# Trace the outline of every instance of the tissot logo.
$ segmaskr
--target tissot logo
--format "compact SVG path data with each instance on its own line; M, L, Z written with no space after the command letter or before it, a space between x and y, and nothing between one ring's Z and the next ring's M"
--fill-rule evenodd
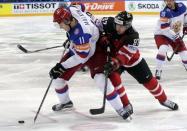
M25 4L16 4L14 5L14 9L46 9L55 8L56 3L27 3Z
M14 9L25 9L25 5L23 4L15 4L14 7Z
M157 4L140 4L139 2L138 7L140 9L155 9L159 8L159 5Z

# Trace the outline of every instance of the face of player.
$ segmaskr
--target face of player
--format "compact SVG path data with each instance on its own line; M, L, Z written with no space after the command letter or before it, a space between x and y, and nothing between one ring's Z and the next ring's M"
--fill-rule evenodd
M174 9L175 9L175 0L164 0L165 3L169 8Z
M64 23L65 22L61 22L59 25L60 29L64 29L65 31L69 31L70 30L70 26L69 25ZM69 24L70 24L70 23L69 22Z
M127 28L126 27L122 25L116 24L116 30L119 35L120 35L124 34Z

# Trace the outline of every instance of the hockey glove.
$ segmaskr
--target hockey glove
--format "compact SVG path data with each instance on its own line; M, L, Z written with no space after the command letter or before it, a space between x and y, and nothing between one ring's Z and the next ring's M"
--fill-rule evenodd
M108 76L109 75L114 71L118 69L120 65L118 60L114 58L113 57L111 61L106 63L104 66L104 72L105 76Z
M186 24L183 28L183 34L186 35L187 33L187 26Z
M66 69L60 64L62 63L58 63L50 70L49 74L51 78L56 79L62 75L66 72Z
M104 50L106 50L109 45L110 47L110 41L107 35L103 35L105 36L101 36L99 42L99 43Z

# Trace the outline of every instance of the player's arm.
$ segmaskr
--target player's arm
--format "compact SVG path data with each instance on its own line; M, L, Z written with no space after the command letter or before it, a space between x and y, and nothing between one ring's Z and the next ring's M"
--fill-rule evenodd
M161 11L160 14L160 28L162 32L163 35L169 38L174 41L175 41L175 39L179 37L179 34L174 31L171 26L171 21L169 15L166 11Z
M184 15L184 25L183 25L183 34L185 34L186 35L187 34L187 8L186 8L186 11ZM186 7L186 6L185 6Z
M133 64L139 60L140 58L139 49L138 51L139 40L139 36L137 32L135 33L134 33L123 38L123 40L121 42L125 43L124 44L120 49L117 54L116 57L112 58L110 62L106 63L104 67L106 72L107 71L109 74L113 71L116 70L121 66L125 65L129 65Z
M85 63L89 58L90 57L89 55L91 47L90 43L89 42L89 41L91 37L91 35L89 34L84 34L84 35L79 37L71 43L74 46L69 48L69 52L67 53L71 53L71 57L70 57L65 61L61 63L57 63L56 66L55 66L51 69L49 73L51 78L55 79L64 74L68 68L71 68L77 66L77 65Z
M83 12L85 12L85 8L86 9L84 4L80 2L72 2L70 6L72 7L76 7L77 8Z
M118 53L116 58L120 61L119 63L123 64L121 65L126 64L133 59L135 60L135 61L139 59L139 52L138 48L139 44L139 34L136 32L132 34L127 36L128 37L124 38L122 42L125 43L120 49L118 52Z
M74 55L62 63L62 66L67 69L68 68L70 68L80 64L84 64L89 58L89 55L91 47L90 41L91 35L89 34L85 34L80 36L75 40L73 42L73 46L71 50L74 52Z
M113 27L114 22L114 18L112 17L106 17L98 18L94 17L94 22L95 24L98 28L100 32L109 33L113 32L114 30L114 25Z

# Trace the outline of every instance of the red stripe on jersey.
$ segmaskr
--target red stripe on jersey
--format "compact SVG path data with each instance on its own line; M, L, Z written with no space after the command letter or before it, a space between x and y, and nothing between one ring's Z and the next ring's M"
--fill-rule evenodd
M137 61L139 60L140 56L139 51L138 51L134 54L133 55L130 59L125 56L126 55L119 54L117 55L117 59L120 60L120 64L124 65L128 65L129 66L133 64Z
M129 60L125 55L121 55L119 54L118 53L117 58L120 62L120 65L127 65L129 61Z
M123 47L119 49L121 50L120 51L126 54L130 57L132 57L133 53L131 52L127 49Z

